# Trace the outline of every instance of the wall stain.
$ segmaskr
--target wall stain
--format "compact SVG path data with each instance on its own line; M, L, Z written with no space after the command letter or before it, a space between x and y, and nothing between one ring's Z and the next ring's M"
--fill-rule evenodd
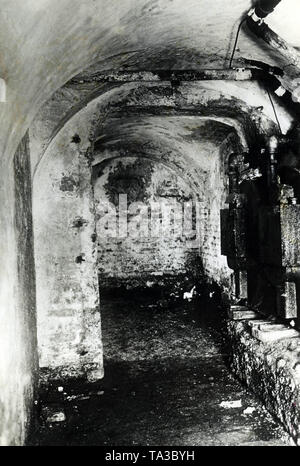
M60 183L60 190L64 192L73 192L78 188L79 184L72 175L68 176L64 175L61 180Z
M128 203L139 202L143 202L149 197L147 190L151 184L153 169L154 169L152 161L143 159L135 161L132 165L126 165L120 161L116 167L109 173L107 182L104 186L109 199L115 206L119 206L119 194L127 194L127 199Z

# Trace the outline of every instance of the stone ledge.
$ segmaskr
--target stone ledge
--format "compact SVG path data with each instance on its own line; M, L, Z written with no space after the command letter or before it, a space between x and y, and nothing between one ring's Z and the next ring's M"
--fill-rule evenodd
M252 330L262 328L266 325L270 325L270 321L228 321L227 325L229 342L231 349L231 367L234 374L250 388L265 404L268 410L279 419L296 444L300 445L300 336L288 338L265 342L253 337Z
M250 309L246 306L236 305L231 305L228 311L228 315L229 319L236 320L246 320L257 319L258 317L258 313Z
M252 336L256 338L262 342L269 343L285 339L294 338L299 337L299 332L296 330L288 327L282 324L270 323L265 323L255 326L254 324L251 329Z

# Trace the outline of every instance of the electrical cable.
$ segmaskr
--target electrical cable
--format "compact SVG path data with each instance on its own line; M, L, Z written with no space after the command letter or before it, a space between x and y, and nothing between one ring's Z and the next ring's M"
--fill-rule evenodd
M247 17L246 15L241 21L238 27L238 28L237 32L233 49L231 56L229 65L229 69L233 68L232 67L232 64L236 49L238 41L241 28L244 22L246 21Z
M267 88L267 93L269 97L273 110L276 120L280 133L283 134L282 131L278 116L276 110L273 100L270 93L268 89Z

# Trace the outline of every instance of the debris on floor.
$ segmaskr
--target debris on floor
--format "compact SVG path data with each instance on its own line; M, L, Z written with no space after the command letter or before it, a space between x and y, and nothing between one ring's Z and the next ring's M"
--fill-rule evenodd
M247 415L250 414L250 415L254 413L256 410L256 408L254 407L247 407L243 412L243 414Z
M220 407L227 409L236 408L241 408L242 406L242 400L235 400L233 401L223 401L220 403Z
M35 441L40 445L158 445L194 446L251 445L284 445L282 428L272 417L258 400L233 377L226 364L226 348L220 325L220 310L214 306L211 299L204 303L195 299L191 302L181 300L165 306L156 306L157 299L141 299L127 300L117 295L107 301L102 296L102 323L105 360L105 378L98 382L90 383L85 380L65 381L58 385L64 387L64 394L57 390L57 384L40 394L42 411L39 438ZM243 411L249 413L255 405L257 412L255 416L243 415Z
M184 292L183 297L184 301L185 300L191 301L193 298L195 293L196 287L195 285L190 291L191 292Z
M66 417L65 413L61 410L57 410L48 406L42 408L42 414L47 424L66 422Z

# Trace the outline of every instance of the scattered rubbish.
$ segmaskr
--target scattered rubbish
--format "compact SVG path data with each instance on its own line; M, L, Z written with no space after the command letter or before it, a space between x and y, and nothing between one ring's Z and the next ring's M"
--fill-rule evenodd
M245 170L245 173L241 175L241 179L239 182L240 185L243 181L249 180L250 181L259 178L263 176L259 169L255 168L256 169L250 168L252 169Z
M186 300L191 301L194 295L196 288L196 286L194 286L191 290L190 292L184 292L183 299Z
M66 417L64 413L62 412L56 412L58 413L54 413L51 417L47 418L47 422L64 422L66 419Z
M66 397L67 401L71 401L76 400L80 401L82 400L86 400L90 399L90 396L88 395L71 395Z
M242 407L242 401L240 400L235 400L233 401L224 401L220 403L220 407L222 407L226 409L234 408L238 408Z
M64 388L61 386L60 386L57 388L58 392L63 392Z
M104 391L102 390L100 391L99 392L98 390L97 395L101 396L104 395Z
M146 281L146 286L148 287L152 287L155 283L156 282L150 281Z
M215 292L210 292L209 295L210 299L211 298L214 296Z
M60 410L53 408L45 407L47 408L43 408L43 414L45 419L47 423L58 423L66 421L66 416L64 412Z
M293 319L290 323L290 326L294 328L295 326L296 325L294 320Z
M247 414L245 415L252 414L256 411L256 408L254 407L247 407L243 412L243 414Z

